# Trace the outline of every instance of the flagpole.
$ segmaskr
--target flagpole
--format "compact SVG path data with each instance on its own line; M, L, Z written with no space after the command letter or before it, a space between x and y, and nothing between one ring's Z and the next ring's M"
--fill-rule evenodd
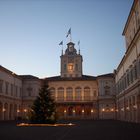
M70 42L72 42L72 36L70 31Z
M63 43L62 45L62 56L63 54Z
M80 53L80 41L78 41L79 51L79 55Z
M68 39L71 43L72 41L72 37L71 32L71 28L70 28L67 33L66 38L68 37Z
M61 45L62 49L62 56L63 54L63 41L62 41L58 44Z

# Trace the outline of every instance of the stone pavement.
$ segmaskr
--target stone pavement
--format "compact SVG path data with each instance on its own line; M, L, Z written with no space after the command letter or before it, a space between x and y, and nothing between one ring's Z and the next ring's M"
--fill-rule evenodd
M54 127L50 126L44 127L18 127L15 122L0 122L0 140L104 140L140 140L140 124L131 123L118 121L108 120L99 120L95 121L91 120L79 120L77 121L62 121L65 123L73 123L76 125L74 126L64 126Z

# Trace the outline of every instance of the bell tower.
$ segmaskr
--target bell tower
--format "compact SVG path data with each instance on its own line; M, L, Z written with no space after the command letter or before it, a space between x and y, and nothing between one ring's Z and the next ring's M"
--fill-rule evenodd
M67 50L66 48L65 53L60 56L61 60L61 77L82 77L82 62L83 60L81 55L80 54L80 49L78 54L77 55L77 51L74 46L75 44L73 42L69 42L67 45Z

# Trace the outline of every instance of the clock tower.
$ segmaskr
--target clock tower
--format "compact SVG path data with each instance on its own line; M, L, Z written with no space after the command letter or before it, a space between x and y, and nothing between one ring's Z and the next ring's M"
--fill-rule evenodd
M80 54L80 49L78 54L77 51L74 47L75 44L73 42L69 42L67 45L67 50L66 48L65 53L60 56L61 60L61 77L82 77L82 62L83 60L81 55Z

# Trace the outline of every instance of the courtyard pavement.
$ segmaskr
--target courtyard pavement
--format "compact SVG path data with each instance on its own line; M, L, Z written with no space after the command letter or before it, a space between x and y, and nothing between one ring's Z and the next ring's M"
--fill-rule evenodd
M0 122L0 140L140 140L140 124L130 123L118 121L108 120L99 120L95 121L91 120L81 120L79 121L64 121L64 123L73 123L76 125L72 126L62 126L54 127L50 126L44 127L36 127L32 126L28 127L18 127L15 122Z

